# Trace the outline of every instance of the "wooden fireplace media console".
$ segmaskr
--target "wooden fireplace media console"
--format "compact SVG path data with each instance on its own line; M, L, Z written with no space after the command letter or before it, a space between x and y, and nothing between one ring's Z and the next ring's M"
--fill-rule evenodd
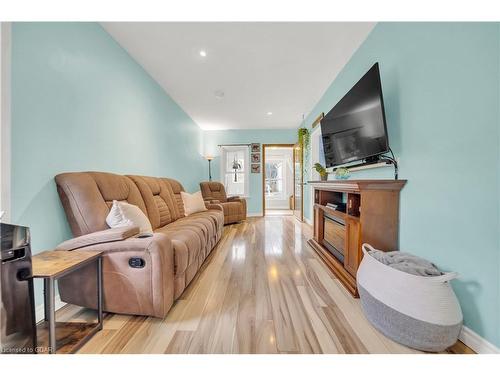
M398 250L399 214L399 198L400 192L407 180L336 180L334 181L308 181L314 190L314 237L307 241L353 296L358 297L356 281L356 273L362 258L361 245L367 242L376 248L386 251ZM338 205L337 210L327 206L328 203Z

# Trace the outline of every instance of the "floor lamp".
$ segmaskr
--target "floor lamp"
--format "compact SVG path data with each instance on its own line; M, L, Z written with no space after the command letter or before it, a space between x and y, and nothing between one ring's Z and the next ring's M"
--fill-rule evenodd
M214 158L214 156L207 155L207 156L203 157L208 161L209 181L212 181L211 170L211 162Z

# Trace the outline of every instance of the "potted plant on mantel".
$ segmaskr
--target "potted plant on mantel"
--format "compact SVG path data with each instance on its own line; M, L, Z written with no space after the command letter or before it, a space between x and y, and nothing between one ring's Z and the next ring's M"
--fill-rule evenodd
M319 163L315 163L314 165L314 169L319 173L321 181L327 181L328 179L328 173L324 167Z

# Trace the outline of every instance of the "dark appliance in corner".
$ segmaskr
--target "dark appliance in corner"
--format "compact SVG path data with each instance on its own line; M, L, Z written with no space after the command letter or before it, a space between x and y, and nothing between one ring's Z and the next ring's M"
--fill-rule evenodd
M29 228L0 222L0 237L1 241L0 262L1 293L0 298L0 353L23 353L30 354L35 353L36 345L36 328L32 271L32 265L30 243L30 233Z

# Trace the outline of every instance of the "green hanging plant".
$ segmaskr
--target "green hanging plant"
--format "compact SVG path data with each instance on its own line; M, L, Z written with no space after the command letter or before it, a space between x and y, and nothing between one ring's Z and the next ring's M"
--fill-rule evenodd
M308 149L309 144L310 140L310 133L308 129L303 127L302 127L298 129L298 142L301 148L305 150Z

